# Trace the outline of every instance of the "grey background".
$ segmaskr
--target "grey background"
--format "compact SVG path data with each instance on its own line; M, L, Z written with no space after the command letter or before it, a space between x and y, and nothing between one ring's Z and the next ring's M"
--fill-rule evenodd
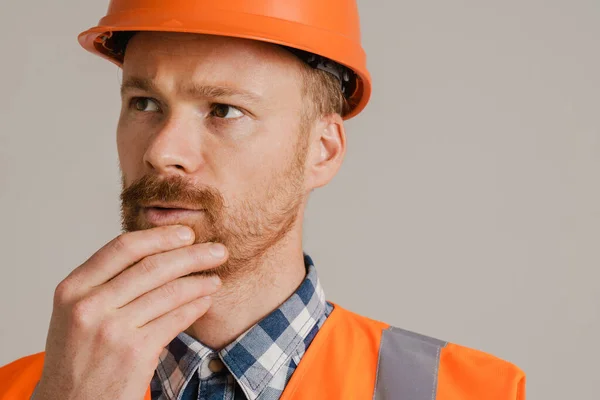
M363 0L359 1L364 41L374 82L374 98L364 113L347 124L350 151L342 171L329 186L313 194L306 222L306 248L317 264L329 298L350 309L408 329L490 352L519 365L528 375L528 394L530 399L597 399L600 317L598 284L600 260L600 55L600 0L454 1L399 1ZM97 22L108 6L104 0L0 1L0 220L0 364L43 349L55 284L119 231L118 207L119 181L114 134L119 107L117 67L81 50L75 35Z

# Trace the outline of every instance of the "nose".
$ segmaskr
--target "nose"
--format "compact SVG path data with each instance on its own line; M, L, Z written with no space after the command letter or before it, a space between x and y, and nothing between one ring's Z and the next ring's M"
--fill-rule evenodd
M202 158L201 133L198 127L194 125L190 119L182 117L175 118L171 117L151 138L143 158L144 164L154 172L160 175L176 174L181 175L193 174L199 170L204 162Z

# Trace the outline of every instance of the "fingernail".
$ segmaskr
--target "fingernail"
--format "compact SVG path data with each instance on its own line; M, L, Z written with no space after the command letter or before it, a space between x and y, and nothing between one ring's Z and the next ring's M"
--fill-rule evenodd
M177 229L177 234L182 241L187 241L191 240L193 234L192 230L188 227L181 227Z
M218 243L214 243L210 245L209 250L212 255L217 258L222 258L225 254L225 249L223 245Z
M210 278L214 284L217 288L221 287L222 283L221 279L217 276L214 276Z

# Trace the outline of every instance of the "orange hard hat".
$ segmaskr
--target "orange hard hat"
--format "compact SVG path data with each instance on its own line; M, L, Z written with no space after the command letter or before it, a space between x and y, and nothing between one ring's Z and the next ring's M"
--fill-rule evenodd
M278 44L325 60L325 70L331 70L332 64L342 70L342 82L347 81L344 94L350 107L343 117L348 120L364 109L371 95L371 79L366 66L366 55L361 45L359 17L356 0L230 0L226 1L206 0L111 0L107 15L99 21L99 25L80 34L79 42L86 50L104 57L121 66L123 61L123 52L114 46L120 32L156 31L198 33L245 38Z

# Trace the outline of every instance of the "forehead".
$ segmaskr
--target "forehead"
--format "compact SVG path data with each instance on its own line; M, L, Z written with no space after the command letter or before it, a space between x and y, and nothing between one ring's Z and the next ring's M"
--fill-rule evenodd
M199 83L222 84L233 85L260 93L266 94L276 89L288 90L293 87L300 88L302 76L301 71L302 63L295 56L276 45L257 41L219 36L178 33L144 32L135 35L131 40L126 50L123 71L124 78L132 76L163 81L164 84L179 84L181 80Z

